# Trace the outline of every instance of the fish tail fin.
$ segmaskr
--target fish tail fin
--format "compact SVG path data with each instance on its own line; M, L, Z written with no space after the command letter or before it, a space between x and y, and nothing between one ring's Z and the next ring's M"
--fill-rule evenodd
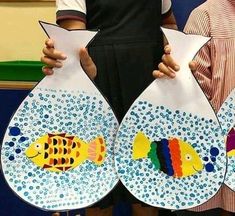
M133 160L142 159L140 158L145 158L147 157L150 150L150 144L151 144L149 139L146 137L144 133L140 132L138 132L134 139L132 155Z
M88 148L88 159L89 159L95 163L96 165L100 165L104 162L105 156L107 149L106 151L106 146L105 141L103 137L97 137L97 138L90 142Z

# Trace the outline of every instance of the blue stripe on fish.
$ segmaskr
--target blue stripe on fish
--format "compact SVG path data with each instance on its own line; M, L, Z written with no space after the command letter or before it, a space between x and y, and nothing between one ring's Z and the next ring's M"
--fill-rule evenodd
M172 176L174 175L174 171L172 166L172 162L170 152L169 146L168 145L169 143L167 139L162 139L161 141L162 147L162 151L164 158L166 170L166 174L170 175L168 176Z

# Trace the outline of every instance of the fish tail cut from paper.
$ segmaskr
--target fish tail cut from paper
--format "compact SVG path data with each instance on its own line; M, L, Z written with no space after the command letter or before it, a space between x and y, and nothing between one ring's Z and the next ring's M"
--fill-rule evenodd
M97 165L101 165L104 161L105 160L106 148L105 141L103 137L99 137L97 138L91 142L90 143L88 149L88 159L89 159L95 163Z
M144 134L145 133L139 132L138 132L134 140L133 147L133 151L132 156L133 160L142 159L140 158L145 158L147 157L150 150L150 146L151 142L150 141Z

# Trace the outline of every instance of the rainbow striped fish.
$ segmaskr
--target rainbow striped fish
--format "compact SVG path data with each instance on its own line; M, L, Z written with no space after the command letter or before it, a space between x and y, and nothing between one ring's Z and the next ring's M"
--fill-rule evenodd
M155 141L151 142L142 132L138 132L134 140L132 156L133 160L137 160L143 158L149 158L156 169L160 170L169 176L172 176L178 178L190 176L195 174L202 170L204 166L203 165L201 159L197 153L191 145L181 140L176 138L168 139L162 139L159 141Z

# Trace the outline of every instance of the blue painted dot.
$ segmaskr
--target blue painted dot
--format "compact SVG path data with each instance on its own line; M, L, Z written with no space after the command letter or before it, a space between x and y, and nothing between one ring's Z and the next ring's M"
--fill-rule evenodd
M216 162L216 157L211 157L211 160L212 162Z
M213 156L218 156L219 155L219 151L218 148L214 147L213 146L210 150L210 154Z
M13 161L15 159L13 155L12 154L9 158L10 161Z
M20 138L19 142L24 142L26 139L27 138L23 136L21 137Z
M204 162L205 161L209 161L209 158L207 157L203 157Z
M15 151L17 154L21 153L21 149L16 149Z
M20 187L19 185L17 188L17 191L21 191L22 189L21 185Z
M205 165L205 168L207 172L211 172L214 171L214 165L211 163L209 163Z
M15 146L14 145L14 142L10 142L7 144L11 147Z
M10 130L10 135L12 136L16 136L20 135L20 129L17 127L11 127Z

